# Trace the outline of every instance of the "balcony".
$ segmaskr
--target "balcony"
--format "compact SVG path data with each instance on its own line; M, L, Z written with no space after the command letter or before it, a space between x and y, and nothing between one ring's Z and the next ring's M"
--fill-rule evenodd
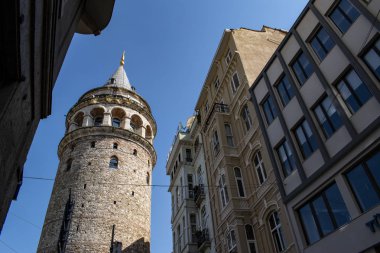
M200 231L197 231L196 234L198 246L199 251L201 252L205 250L205 249L210 247L211 244L208 230L207 228Z
M208 115L208 116L205 122L204 129L203 128L204 132L207 128L211 120L214 113L229 113L229 106L225 104L217 103L215 103L212 109Z
M198 208L200 207L200 205L204 199L205 198L205 194L204 187L201 183L200 185L194 187L194 200Z

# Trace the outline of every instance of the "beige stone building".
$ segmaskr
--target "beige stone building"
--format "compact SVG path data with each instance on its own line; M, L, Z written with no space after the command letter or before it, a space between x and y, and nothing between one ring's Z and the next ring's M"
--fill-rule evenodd
M0 93L0 233L12 200L16 199L22 183L23 173L23 167L36 130L40 120L51 114L52 91L72 39L75 33L98 35L108 24L111 18L115 0L93 0L89 1L81 0L72 1L62 0L35 1L25 0L2 0L0 4Z
M195 108L197 112L205 155L208 190L214 229L215 252L221 253L228 252L296 252L292 234L288 225L288 221L276 183L274 174L256 114L251 102L248 89L261 71L286 34L285 31L264 27L259 31L242 28L235 30L225 30L203 86Z
M372 0L317 0L310 1L262 72L254 82L250 91L252 100L269 153L282 197L286 206L291 226L294 233L299 251L307 253L336 252L355 253L359 252L374 253L380 252L380 85L380 1Z
M37 252L66 252L77 253L81 252L144 253L150 252L151 177L153 168L156 162L156 153L152 145L156 132L156 124L148 104L135 90L130 84L124 69L124 56L120 65L115 73L104 86L93 89L85 93L69 111L66 120L66 133L59 145L58 154L60 161Z

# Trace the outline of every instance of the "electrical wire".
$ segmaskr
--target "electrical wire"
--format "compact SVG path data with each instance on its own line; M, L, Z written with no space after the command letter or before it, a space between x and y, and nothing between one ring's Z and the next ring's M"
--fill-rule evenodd
M0 239L0 242L7 248L13 252L18 253L18 252L6 243Z
M42 229L41 227L26 219L22 217L15 214L16 213L9 212L9 213L20 220L21 220L27 223L40 230Z

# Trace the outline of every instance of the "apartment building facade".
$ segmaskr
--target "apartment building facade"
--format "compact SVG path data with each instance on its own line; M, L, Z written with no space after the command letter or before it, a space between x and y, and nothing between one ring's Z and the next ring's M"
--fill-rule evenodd
M173 241L173 253L215 253L215 245L209 198L209 190L207 186L207 176L206 172L204 150L200 130L200 126L196 117L193 116L189 118L185 127L179 126L177 133L176 133L172 148L168 156L166 169L167 173L170 177L170 183L169 192L171 193L172 215L171 221L172 225Z
M256 78L286 34L286 32L264 26L262 30L256 31L243 28L235 30L225 30L203 86L195 108L197 112L203 140L210 203L214 227L215 250L219 253L229 252L296 252L296 250L277 186L267 151L254 109L249 97L249 86Z
M268 63L250 88L251 99L260 124L281 194L285 204L299 251L307 253L322 252L380 252L380 102L380 24L379 19L380 1L362 0L317 0L310 1Z

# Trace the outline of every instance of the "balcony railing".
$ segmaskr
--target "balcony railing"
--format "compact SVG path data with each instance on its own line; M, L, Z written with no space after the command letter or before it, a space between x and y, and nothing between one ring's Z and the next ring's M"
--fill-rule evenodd
M214 113L218 112L219 113L229 113L229 106L225 104L217 103L215 103L210 113L209 114L205 123L205 130L209 124L212 117Z
M209 233L207 228L204 229L196 232L198 247L199 249L210 246L210 240Z
M199 185L194 187L194 200L197 206L199 207L201 203L205 196L204 186L201 184Z

